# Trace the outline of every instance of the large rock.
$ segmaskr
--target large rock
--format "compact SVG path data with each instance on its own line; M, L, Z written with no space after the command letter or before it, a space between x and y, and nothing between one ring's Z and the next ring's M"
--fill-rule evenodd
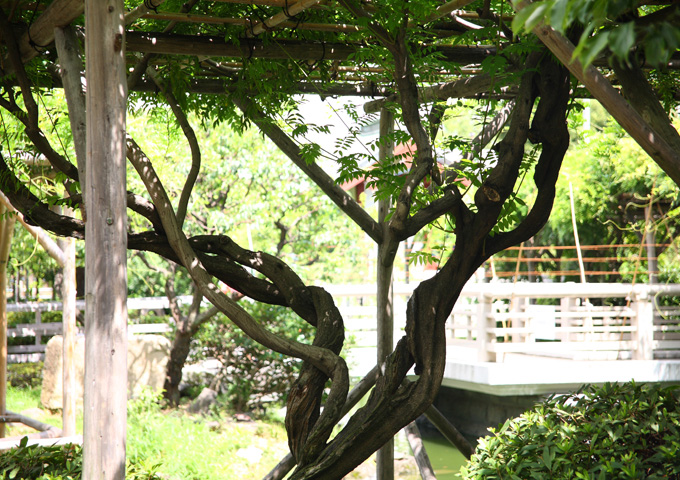
M145 387L149 387L155 391L160 391L164 383L171 341L161 335L136 335L128 339L128 396L135 396ZM63 340L61 336L54 336L48 343L46 348L41 398L41 402L44 407L50 409L62 409L62 374L63 364L62 360ZM75 354L76 375L79 380L76 384L75 393L78 404L82 405L83 397L84 362L84 336L80 335L77 339Z

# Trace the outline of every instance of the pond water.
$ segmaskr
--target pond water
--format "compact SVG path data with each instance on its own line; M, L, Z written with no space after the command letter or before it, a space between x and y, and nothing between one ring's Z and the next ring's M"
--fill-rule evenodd
M425 447L436 474L437 480L448 480L461 479L458 475L460 469L466 462L465 457L445 439L440 437L424 438Z

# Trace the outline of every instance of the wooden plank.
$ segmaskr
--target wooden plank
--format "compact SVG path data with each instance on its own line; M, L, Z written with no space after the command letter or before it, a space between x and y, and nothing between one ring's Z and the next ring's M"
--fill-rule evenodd
M506 334L530 334L542 332L548 330L556 334L563 333L592 333L597 334L634 332L638 328L631 326L613 326L609 327L605 326L595 326L591 327L564 327L542 328L539 329L528 327L486 328L487 333L496 336L502 336Z
M20 324L12 328L7 330L7 336L12 338L21 337L43 335L55 335L61 333L62 327L62 322L57 323L49 323L37 325L35 324Z
M21 354L40 353L44 353L46 346L41 344L37 345L17 345L8 347L8 353L13 354Z
M653 341L653 346L654 350L680 350L680 341L666 340Z
M122 0L85 0L85 30L96 34L86 34L86 130L87 136L86 185L87 213L85 251L86 260L85 375L83 479L124 480L125 476L127 381L127 308L126 304L127 282L126 254L127 240L125 140L127 89L124 48L125 44L123 23L124 11Z
M603 341L601 342L549 342L515 343L491 343L487 344L487 349L492 352L501 353L529 353L552 352L587 351L630 351L636 348L636 343L631 341Z
M32 363L42 361L44 361L45 355L44 353L40 353L12 354L8 354L8 364L25 363Z
M163 323L157 323L153 324L134 324L128 326L128 333L133 334L147 334L166 333L172 330L170 325Z

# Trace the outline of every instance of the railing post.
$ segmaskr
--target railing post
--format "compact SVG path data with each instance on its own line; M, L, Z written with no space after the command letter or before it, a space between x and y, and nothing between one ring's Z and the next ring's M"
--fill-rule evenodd
M492 297L487 295L483 292L481 292L478 298L477 331L477 345L478 361L485 362L496 362L496 357L494 353L488 351L489 337L488 333L486 331L489 325L489 319L492 309Z
M576 303L574 297L565 296L560 299L561 312L560 319L560 326L566 328L572 327L575 323L573 318L568 315L575 310ZM559 334L558 338L564 342L575 340L575 334L566 332Z
M42 320L42 313L39 306L35 313L35 345L41 345L42 339L42 334L40 328L41 328Z
M653 304L649 295L649 291L646 289L637 291L634 295L633 310L635 313L635 319L636 328L633 335L633 338L636 344L632 353L635 360L653 360L654 348L654 313Z

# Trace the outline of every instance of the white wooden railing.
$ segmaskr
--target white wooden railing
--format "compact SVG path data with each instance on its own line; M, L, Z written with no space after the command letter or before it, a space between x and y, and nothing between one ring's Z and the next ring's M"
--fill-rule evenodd
M464 289L448 321L447 337L450 348L472 349L480 362L503 362L508 355L526 354L579 359L610 360L680 358L680 303L660 308L664 297L680 296L680 285L544 283L470 283ZM344 319L348 338L355 361L372 367L375 363L376 327L375 285L329 285L324 287L333 295ZM36 302L25 304L8 304L8 311L31 311L36 313L36 323L18 325L8 331L8 336L36 336L35 344L9 348L11 357L44 352L41 336L58 334L62 323L41 323L41 312L61 309L61 302ZM394 285L395 342L404 334L406 304L415 285ZM128 310L168 308L167 298L152 298L129 298ZM169 328L164 324L130 326L130 333L153 333ZM182 302L191 302L191 297L181 297ZM76 307L84 310L84 302L80 301Z
M12 303L7 304L7 312L34 312L34 323L27 323L17 324L7 330L7 338L26 337L35 337L30 345L18 345L8 346L8 363L16 363L38 361L43 359L46 345L42 343L43 338L61 334L62 322L42 322L42 313L49 311L62 311L62 302L54 301L38 301L40 302ZM129 298L127 304L129 310L152 310L168 308L169 304L167 297L153 297L149 298ZM169 331L169 325L164 323L129 325L128 330L129 334L161 333ZM78 300L75 307L82 311L85 307L85 300ZM183 302L191 303L191 296L178 297Z
M508 354L527 354L575 359L606 360L680 358L680 305L661 307L663 297L680 296L680 285L541 283L475 283L466 285L449 319L447 333L450 347L476 351L477 360L484 362L503 362ZM357 348L366 349L366 353L375 346L375 287L365 286L328 286L343 314L346 326ZM395 329L403 331L405 304L412 291L413 285L394 285ZM403 334L395 331L396 340Z

